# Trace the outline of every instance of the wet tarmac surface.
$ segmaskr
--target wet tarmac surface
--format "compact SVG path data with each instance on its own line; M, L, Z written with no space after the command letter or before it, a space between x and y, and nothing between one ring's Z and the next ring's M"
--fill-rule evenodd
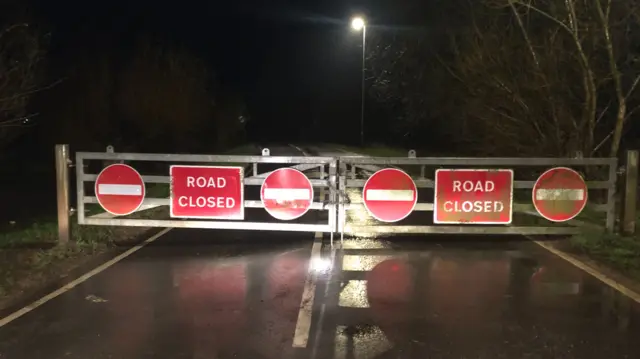
M637 304L532 243L516 238L504 239L436 237L345 240L342 247L325 245L321 258L310 257L313 239L308 235L294 234L266 235L256 232L174 230L149 246L57 298L0 329L0 358L391 358L640 358L640 309ZM309 264L318 274L307 348L292 347Z
M362 236L343 240L315 239L312 233L298 233L198 230L177 229L76 287L0 329L0 358L30 359L81 358L245 358L250 359L325 358L338 359L417 358L582 358L587 359L640 358L640 306L622 295L525 238L510 236L410 236L384 237ZM294 335L305 315L300 310L304 292L312 287L313 309L306 315L311 324L303 347L294 346ZM321 252L311 250L323 242ZM366 215L354 214L366 221Z

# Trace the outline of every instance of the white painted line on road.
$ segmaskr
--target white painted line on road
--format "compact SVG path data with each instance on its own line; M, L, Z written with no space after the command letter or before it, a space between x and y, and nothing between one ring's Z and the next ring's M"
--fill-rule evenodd
M371 189L366 190L366 200L371 201L414 201L414 191L410 190L391 190Z
M309 189L301 188L265 188L264 191L263 198L266 200L311 200L311 192Z
M293 339L292 347L299 348L303 348L307 347L310 331L313 307L316 288L317 274L318 269L326 269L324 268L318 268L318 264L324 264L321 252L322 246L323 232L315 232L309 263L308 272L306 278L299 311ZM324 188L320 190L320 200L324 200L326 194Z
M171 230L171 228L166 228L146 240L140 244L133 247L121 254L69 283L22 308L1 319L0 320L0 327L2 327L53 299L70 290L89 279L136 252L148 244L153 242Z
M586 272L624 295L639 303L640 303L640 293L635 291L616 281L616 280L569 254L559 250L541 241L535 240L529 236L530 240L554 254L572 264L578 268Z
M142 195L142 186L138 185L111 184L98 184L98 194L105 195L113 195L138 196Z
M537 189L536 192L536 200L552 200L550 201L559 200L565 200L580 201L584 200L584 190L580 189Z
M316 287L317 275L316 277L314 262L321 259L321 254L322 232L316 232L314 241L311 252L311 258L309 263L309 267L305 283L299 311L293 339L292 347L301 348L305 348L308 342L311 324L313 306Z
M303 156L310 156L312 155L306 152L301 148L295 145L291 144L289 144L289 146L300 152Z

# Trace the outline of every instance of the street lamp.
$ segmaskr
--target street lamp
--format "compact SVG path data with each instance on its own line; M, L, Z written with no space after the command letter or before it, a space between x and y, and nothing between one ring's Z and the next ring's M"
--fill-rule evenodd
M361 90L362 94L361 103L360 135L360 139L361 145L364 145L364 115L365 93L365 56L366 34L366 25L365 20L361 17L354 17L351 22L351 26L353 30L358 31L362 31L362 71Z

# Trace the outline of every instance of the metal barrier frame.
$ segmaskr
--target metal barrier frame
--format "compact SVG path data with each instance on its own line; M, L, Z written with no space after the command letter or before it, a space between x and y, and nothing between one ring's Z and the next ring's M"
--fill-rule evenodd
M270 156L268 149L263 149L263 156L224 155L158 154L136 153L114 153L112 148L105 152L76 152L76 180L78 224L116 226L264 230L323 232L347 234L363 233L482 234L512 234L527 235L574 234L581 231L576 220L569 221L570 226L528 226L465 224L455 225L389 225L385 223L360 226L348 223L347 210L364 210L364 203L350 203L346 191L351 188L363 188L367 179L357 179L357 171L363 171L369 175L382 168L401 166L420 166L420 177L414 178L417 188L434 188L434 181L425 177L425 166L441 167L446 166L482 167L497 168L559 166L608 166L608 179L604 181L587 181L588 189L607 190L607 201L603 204L586 204L593 211L606 213L605 229L612 232L616 223L616 189L618 160L614 158L481 158L415 157L415 152L409 151L409 157L323 156ZM291 164L293 168L303 171L319 169L319 178L310 178L313 187L321 188L320 200L312 202L310 210L329 211L326 223L314 224L291 223L284 221L263 222L184 219L138 219L96 215L88 218L85 214L85 204L98 204L97 197L85 195L85 182L95 182L98 175L85 173L86 160L121 161L143 161L204 164L245 164L245 172L252 172L252 176L243 176L243 186L260 186L270 172L258 173L258 164ZM169 206L171 196L167 198L145 198L139 211L161 206ZM537 216L533 205L513 203L513 211ZM143 175L144 183L170 183L170 176ZM533 189L535 181L514 180L513 189ZM433 203L418 202L413 211L433 211ZM244 208L265 208L260 200L244 200ZM323 192L328 195L328 200L324 200Z
M278 156L270 156L268 149L263 156L163 154L96 152L76 152L76 179L78 224L87 225L154 227L261 230L325 232L335 233L336 219L335 193L337 173L337 159L332 157ZM310 179L312 187L319 187L330 192L329 201L313 202L310 209L328 211L329 215L326 224L306 224L281 222L263 222L204 220L188 220L176 219L166 220L92 217L86 217L85 212L85 204L98 204L97 197L85 195L85 182L95 182L98 174L85 174L84 165L86 160L127 161L146 161L180 163L191 162L195 164L212 163L220 164L229 163L242 163L253 167L253 176L243 178L243 186L261 186L269 173L257 174L257 164L299 164L292 167L303 171L316 168L320 168L320 179ZM144 210L160 206L169 206L170 198L145 198L141 207ZM143 175L143 182L148 183L163 183L170 184L170 176L163 176ZM260 200L244 200L244 208L265 208ZM328 166L328 177L325 171L325 166Z
M363 188L366 180L356 178L358 168L368 172L387 167L406 165L420 166L420 178L414 180L418 188L434 188L435 184L433 180L425 178L425 166L505 167L510 168L514 166L522 167L561 166L608 166L608 181L587 181L588 189L602 189L607 191L607 202L603 204L587 204L587 208L600 212L606 212L606 229L611 232L614 228L616 219L616 204L617 158L484 158L416 157L410 152L408 157L378 157L344 156L339 158L339 193L346 193L348 188ZM581 231L577 226L529 226L464 224L458 225L376 225L360 226L349 224L346 210L364 210L364 203L339 203L338 231L342 234L367 233L400 233L479 234L515 234L524 235L575 234ZM520 212L537 216L534 206L526 204L520 204L513 202L513 212ZM515 180L513 189L533 189L535 181L527 181ZM422 203L418 202L413 211L433 211L434 203ZM574 220L567 223L574 225L578 222Z

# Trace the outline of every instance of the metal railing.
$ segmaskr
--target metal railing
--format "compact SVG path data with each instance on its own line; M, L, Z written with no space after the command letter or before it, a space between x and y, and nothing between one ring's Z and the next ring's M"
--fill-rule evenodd
M68 238L70 214L77 213L77 223L83 225L196 228L322 232L347 234L370 233L516 234L532 235L573 234L581 231L581 216L565 223L555 223L541 218L531 203L519 202L516 193L526 191L529 199L538 175L551 167L563 166L583 168L589 192L599 192L600 196L590 196L585 212L602 216L602 227L612 232L618 219L632 231L635 226L635 195L632 202L623 196L621 206L616 204L616 187L618 175L618 161L614 158L474 158L416 157L415 151L410 151L408 157L324 156L271 156L268 149L264 149L262 156L123 153L115 153L112 148L105 152L77 152L74 165L70 162L68 146L59 144L56 148L60 237L62 243ZM169 164L208 164L242 166L249 175L243 175L242 184L248 188L262 185L267 175L276 168L286 166L306 172L313 187L320 189L319 197L313 199L310 210L327 212L327 219L314 218L313 223L298 223L299 221L281 221L271 218L267 221L253 221L221 220L134 218L136 214L120 217L107 214L86 215L86 205L99 204L94 194L85 192L86 183L95 183L98 175L88 170L87 161L102 160L101 169L105 163L126 162L162 164L162 169L153 174L141 170L144 183L170 185ZM422 195L434 189L435 184L431 174L442 167L454 169L458 168L514 169L515 176L513 185L514 201L513 205L514 221L508 225L482 225L463 223L450 225L432 224L432 218L424 218L424 212L433 212L433 194ZM390 167L400 168L411 175L420 194L413 212L419 212L396 223L382 223L370 217L359 197L368 178L376 171ZM628 197L637 185L637 153L633 152L626 166L624 194ZM67 170L68 166L75 166L77 208L65 211L69 206L69 187ZM170 195L162 198L146 197L138 212L170 204ZM244 200L244 208L264 208L262 201L258 198ZM534 224L520 223L515 214L537 219ZM359 224L350 214L360 212L358 217L369 216L365 224ZM624 209L624 217L619 217L618 209Z
M588 204L586 208L590 212L605 213L606 220L603 227L612 232L616 221L617 158L478 158L414 157L416 152L410 153L408 157L363 157L347 156L339 158L339 192L347 192L351 189L362 189L371 170L392 167L406 168L413 167L414 171L406 171L413 176L417 189L434 189L435 185L434 181L425 175L427 167L439 168L444 167L450 168L461 167L469 168L478 167L493 169L504 168L524 167L544 169L540 173L551 167L563 166L586 167L606 167L606 180L587 180L588 189L606 191L606 200L602 203ZM519 225L516 220L512 225L476 225L470 224L450 225L419 224L405 225L368 224L362 225L354 224L347 211L364 211L364 203L347 201L351 203L338 204L338 230L341 234L368 233L431 233L454 234L514 234L535 235L558 234L574 234L580 231L579 220L568 221L568 225L561 225L549 222L548 226L541 225L529 226ZM513 212L537 217L536 209L529 203L517 203L514 198ZM423 196L418 196L418 202L413 211L434 211L433 196L425 201ZM526 189L532 191L536 180L515 180L513 185L514 191ZM364 178L358 178L363 171ZM519 173L515 170L516 178Z
M263 156L217 155L148 154L144 153L116 153L76 152L76 161L77 216L79 225L90 225L152 227L199 228L214 229L273 230L286 231L335 232L336 207L331 199L328 202L313 200L309 210L329 211L326 223L314 224L278 222L263 222L208 220L154 219L88 217L85 214L85 204L98 204L96 196L85 194L85 183L96 181L98 175L85 173L84 165L87 160L150 162L162 162L170 164L235 164L243 164L247 167L253 167L253 176L245 176L242 181L244 186L261 186L269 172L265 173L258 173L258 164L295 165L303 170L318 169L319 178L309 178L312 186L328 191L330 199L336 197L331 189L336 187L336 174L337 162L335 158L329 157L272 156L266 151ZM144 198L142 208L147 209L159 206L168 206L170 199L166 198ZM145 183L170 184L170 177L166 175L141 175ZM262 201L258 200L244 200L244 208L264 208Z

